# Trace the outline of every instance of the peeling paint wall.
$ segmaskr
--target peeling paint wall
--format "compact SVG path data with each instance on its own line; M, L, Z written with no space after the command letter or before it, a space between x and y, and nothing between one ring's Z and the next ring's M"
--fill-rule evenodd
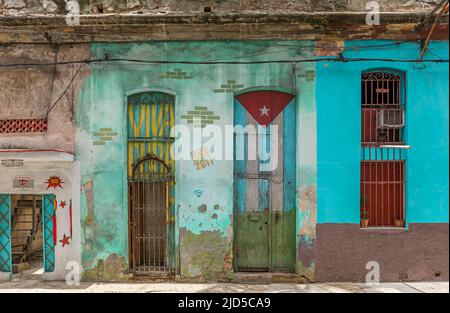
M358 62L350 64L325 62L317 65L317 71L318 149L318 223L360 223L360 203L359 199L360 183L361 131L360 126L361 94L361 72L368 69L389 68L405 72L406 86L406 117L405 140L407 145L411 145L411 149L406 151L406 223L448 222L448 181L449 169L448 140L449 136L448 119L449 114L448 77L448 64L422 64L410 63ZM364 49L364 46L385 44L391 41L346 41L344 57L383 58L394 58L413 59L420 55L421 48L419 43L406 43L394 49ZM425 57L448 59L448 42L432 42ZM349 118L358 116L356 120Z
M60 65L55 68L51 66L23 66L4 68L0 68L0 100L0 120L23 119L43 119L47 116L48 120L48 129L44 132L16 133L0 133L0 150L15 150L19 149L30 150L43 149L47 150L52 149L75 152L75 109L81 81L89 72L88 68L82 69L79 74L80 80L76 81L48 114L48 110L63 93L76 69L77 65ZM35 152L30 151L25 153L13 153L2 154L2 158L17 158L24 163L19 167L7 167L0 164L0 194L41 194L50 193L55 194L58 202L58 207L56 211L57 231L55 250L55 271L44 274L44 278L50 280L64 280L68 272L66 266L71 260L81 264L81 241L79 220L79 164L63 161L48 160L48 154L42 158L41 153L31 161L25 156ZM90 54L89 46L82 44L75 47L67 45L61 46L56 49L51 48L47 45L4 45L0 46L0 64L29 63L50 63L54 61L65 61L77 58L88 58ZM34 187L30 189L13 188L13 178L22 176L34 178ZM62 188L49 187L46 183L52 175L63 179ZM61 242L65 234L69 241ZM72 211L72 220L69 216Z
M200 110L208 111L214 117L213 124L222 127L233 124L233 92L245 88L264 86L281 87L296 90L298 110L298 152L297 168L299 187L312 192L299 195L298 203L305 201L297 220L298 246L303 249L304 243L308 243L307 253L314 248L315 198L315 100L314 64L265 64L243 65L185 65L155 64L151 65L115 63L91 65L92 76L85 79L77 109L77 158L82 165L81 221L83 229L83 264L87 271L94 270L102 260L113 254L126 262L128 270L128 214L126 165L127 161L126 130L126 96L132 93L146 91L167 91L175 95L175 124L188 126L191 131L197 130L186 116ZM175 238L177 267L182 279L229 279L233 272L233 160L215 160L206 166L198 166L191 160L178 160L175 165L176 180L175 191ZM314 46L310 42L278 41L264 41L250 42L230 41L212 42L151 42L139 44L93 44L92 49L92 58L107 56L122 58L201 61L210 60L269 60L274 53L279 58L307 58L313 56ZM95 133L107 127L118 134L102 145L96 145ZM313 279L314 264L313 257L307 256L298 265L298 270ZM192 144L189 153L197 148ZM227 144L232 145L229 137Z
M75 148L75 108L81 80L77 80L48 114L46 113L64 91L72 76L80 65L60 65L55 68L51 66L35 66L0 68L0 83L2 87L0 91L1 106L0 111L0 120L7 119L42 119L48 116L48 131L40 133L29 133L1 134L0 149L30 149L34 148L57 149L65 150L73 153ZM76 59L88 59L90 54L89 45L62 46L53 50L46 45L1 45L0 50L0 63L4 64L25 63L51 63L55 61L64 61ZM82 78L90 73L87 67L80 71L78 78Z
M302 1L280 0L273 0L269 1L263 0L78 0L82 13L89 14L104 14L120 12L151 12L155 13L178 12L205 12L205 7L213 12L240 11L238 10L253 11L275 11L279 10L311 12L312 11L365 11L367 1L361 0L310 0ZM0 14L10 15L33 14L44 14L65 13L65 6L60 1L44 0L0 0ZM420 3L416 1L392 0L378 0L380 7L383 11L405 11L429 9L434 3L438 3L438 0L431 0L426 2Z
M55 259L54 270L49 272L44 272L42 278L46 280L65 280L67 275L70 271L75 270L81 262L81 249L79 197L79 165L77 162L59 161L54 160L50 162L31 160L24 159L23 166L19 168L6 168L0 165L0 194L34 194L38 195L49 194L55 195L56 203L53 235L55 235L54 249ZM15 188L12 182L16 177L31 177L33 181L33 188ZM56 178L60 184L50 184L48 180L52 177ZM7 158L3 154L0 159L3 160Z
M448 148L449 130L448 121L449 115L448 64L435 64L364 62L349 64L333 64L325 62L317 65L317 127L318 131L317 164L317 203L318 219L316 244L317 280L322 281L364 281L367 272L366 265L369 261L379 262L381 281L448 280L448 195L449 159ZM360 229L360 213L361 103L361 71L378 68L388 68L405 72L406 99L405 112L405 144L412 147L404 152L406 163L406 193L405 198L406 228L399 231ZM411 42L392 49L364 49L365 46L389 43L384 41L346 41L344 57L415 59L420 54L421 44ZM448 42L432 42L425 57L448 59Z

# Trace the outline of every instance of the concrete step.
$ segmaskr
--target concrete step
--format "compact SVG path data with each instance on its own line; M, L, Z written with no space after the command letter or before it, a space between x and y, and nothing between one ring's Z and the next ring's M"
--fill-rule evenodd
M299 275L295 273L280 273L258 272L239 272L234 274L232 281L234 283L261 283L265 284L274 283L304 283L308 282L304 277Z
M29 269L29 264L27 262L23 262L21 263L13 264L12 269L13 273L19 273L28 269Z

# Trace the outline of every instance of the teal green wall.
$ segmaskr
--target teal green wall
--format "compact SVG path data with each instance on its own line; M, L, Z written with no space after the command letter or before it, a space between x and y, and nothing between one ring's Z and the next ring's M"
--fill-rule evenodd
M120 63L101 63L92 65L92 74L84 81L81 95L77 108L77 157L81 162L81 182L83 186L81 205L82 243L83 266L87 269L98 269L111 254L117 256L121 264L128 264L128 255L126 167L127 162L126 145L126 96L135 92L148 91L166 91L176 95L175 114L175 124L190 125L181 117L197 106L205 107L219 117L215 124L220 126L233 125L233 93L246 88L266 86L292 89L296 91L298 104L298 152L297 171L299 188L307 189L306 201L297 224L298 244L309 245L314 238L315 208L315 118L314 73L315 63L299 64L294 68L294 64L212 65L179 65ZM214 161L214 165L198 170L191 160L176 162L175 206L176 210L176 238L178 267L183 277L228 277L232 269L233 205L233 160ZM152 42L136 44L92 44L92 58L102 58L107 54L109 58L204 61L237 61L311 58L313 51L311 42L273 41L260 41L248 42L230 41L212 42ZM99 144L94 134L103 128L118 134L111 139ZM299 272L314 265L311 260L304 264L300 259L297 268ZM176 68L185 73L181 78L175 78L173 74ZM194 189L203 189L204 193L201 198L195 197ZM309 145L309 149L301 150L301 146ZM204 204L208 210L199 209Z
M81 165L81 188L82 260L88 278L125 279L128 266L128 246L126 112L126 95L144 91L164 91L176 95L175 124L192 126L182 117L197 107L204 107L220 118L214 122L221 127L233 124L233 98L235 92L254 87L288 88L295 91L297 104L297 212L296 216L297 252L297 273L314 279L316 223L359 223L360 119L360 79L362 71L381 67L405 71L407 92L406 141L412 148L406 153L407 191L406 215L407 223L430 222L448 222L448 63L434 64L363 62L342 63L330 62L288 64L250 64L230 65L145 64L121 62L91 64L91 74L84 81L77 107L77 157ZM217 160L210 166L198 171L192 160L175 162L176 253L177 267L183 278L229 278L232 272L233 250L233 161ZM115 58L199 61L246 61L314 58L313 42L279 41L211 41L207 42L159 42L91 45L92 58ZM349 57L416 59L420 52L420 45L412 43L376 48L368 46L393 44L389 41L347 41L344 56ZM431 42L429 58L441 57L448 60L448 42ZM110 139L99 143L98 131L110 132L114 134ZM200 198L193 194L195 189L202 189L204 193Z
M316 65L317 79L316 85L318 153L317 167L318 191L318 223L359 223L360 213L359 191L360 159L360 86L361 72L373 68L389 68L405 72L406 77L406 128L405 132L406 144L412 147L406 154L406 223L448 222L449 132L449 98L448 63L402 63L368 62L338 63L325 62ZM345 45L344 57L411 59L417 59L420 54L421 48L419 44L413 43L373 48L367 46L393 44L388 41L348 41ZM437 58L448 59L448 42L431 42L426 58Z

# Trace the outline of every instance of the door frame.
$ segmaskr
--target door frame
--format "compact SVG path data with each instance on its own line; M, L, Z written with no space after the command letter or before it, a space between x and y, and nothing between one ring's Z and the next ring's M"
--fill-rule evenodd
M252 87L239 90L234 93L232 98L233 104L233 127L235 126L234 111L234 103L236 96L254 91L278 91L288 93L294 96L296 109L296 119L295 132L297 132L299 128L298 117L299 112L298 105L298 96L294 89L289 88L269 86L268 87L263 86L259 87ZM237 221L236 214L237 216L236 193L236 184L234 172L235 161L233 157L233 229L233 269L235 273L240 272L238 269L238 261L237 252L238 246L237 237ZM273 261L271 253L272 249L272 205L271 198L269 198L269 212L268 243L268 259L269 268L268 271L261 271L261 273L274 273L272 265ZM235 147L235 136L233 131L233 150ZM273 176L268 173L267 178L270 182ZM294 232L297 233L297 223L296 221ZM296 139L296 152L298 149L298 142ZM297 204L295 209L296 215L296 220L297 222ZM297 254L297 247L294 247L296 256ZM296 187L297 189L298 182L296 182ZM296 153L297 157L298 159L298 153ZM269 192L272 192L271 188ZM296 272L296 269L293 271ZM295 269L296 265L294 265Z
M123 217L126 221L126 227L127 239L126 243L128 247L126 249L128 264L128 268L130 270L132 257L131 252L131 228L130 222L131 218L130 214L131 200L129 197L128 162L128 100L130 96L141 93L147 93L156 92L165 93L173 96L174 98L173 110L174 114L174 122L176 123L179 100L177 95L174 89L170 89L156 85L151 87L144 86L144 87L129 89L122 93L122 117L122 127L124 134L122 137L123 149L122 153L124 162L123 191L124 197L123 204L127 209L125 212ZM177 162L175 160L172 171L173 183L173 212L174 220L172 224L173 240L172 246L173 256L173 267L172 269L174 274L180 274L180 255L179 242L180 242L178 226L178 220L179 211L176 204L177 194L176 182L178 174L175 170Z
M30 195L35 196L40 195L42 196L41 203L42 201L41 214L42 240L42 250L43 248L42 259L43 263L44 273L49 273L54 271L55 269L56 256L55 251L56 250L54 238L55 235L53 229L55 226L53 217L55 213L55 204L54 202L56 198L55 194L31 193L2 193L1 195L6 195L9 200L8 214L9 224L9 229L8 233L9 237L9 244L8 242L9 250L9 265L10 273L12 273L12 267L13 263L12 254L12 247L11 243L12 239L12 229L11 220L12 216L13 196L18 195ZM50 237L52 244L49 244L50 250L46 248L46 217L45 202L45 198L50 196L52 198L53 208L53 215L50 215L51 218L49 218L52 231Z

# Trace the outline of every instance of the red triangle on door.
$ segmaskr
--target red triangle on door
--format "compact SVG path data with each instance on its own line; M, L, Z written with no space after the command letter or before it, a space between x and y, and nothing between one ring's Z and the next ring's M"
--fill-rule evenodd
M259 124L265 127L273 121L284 109L294 97L294 95L288 93L277 91L263 90L258 91L253 91L241 94L236 96L236 98L239 102L253 117Z

